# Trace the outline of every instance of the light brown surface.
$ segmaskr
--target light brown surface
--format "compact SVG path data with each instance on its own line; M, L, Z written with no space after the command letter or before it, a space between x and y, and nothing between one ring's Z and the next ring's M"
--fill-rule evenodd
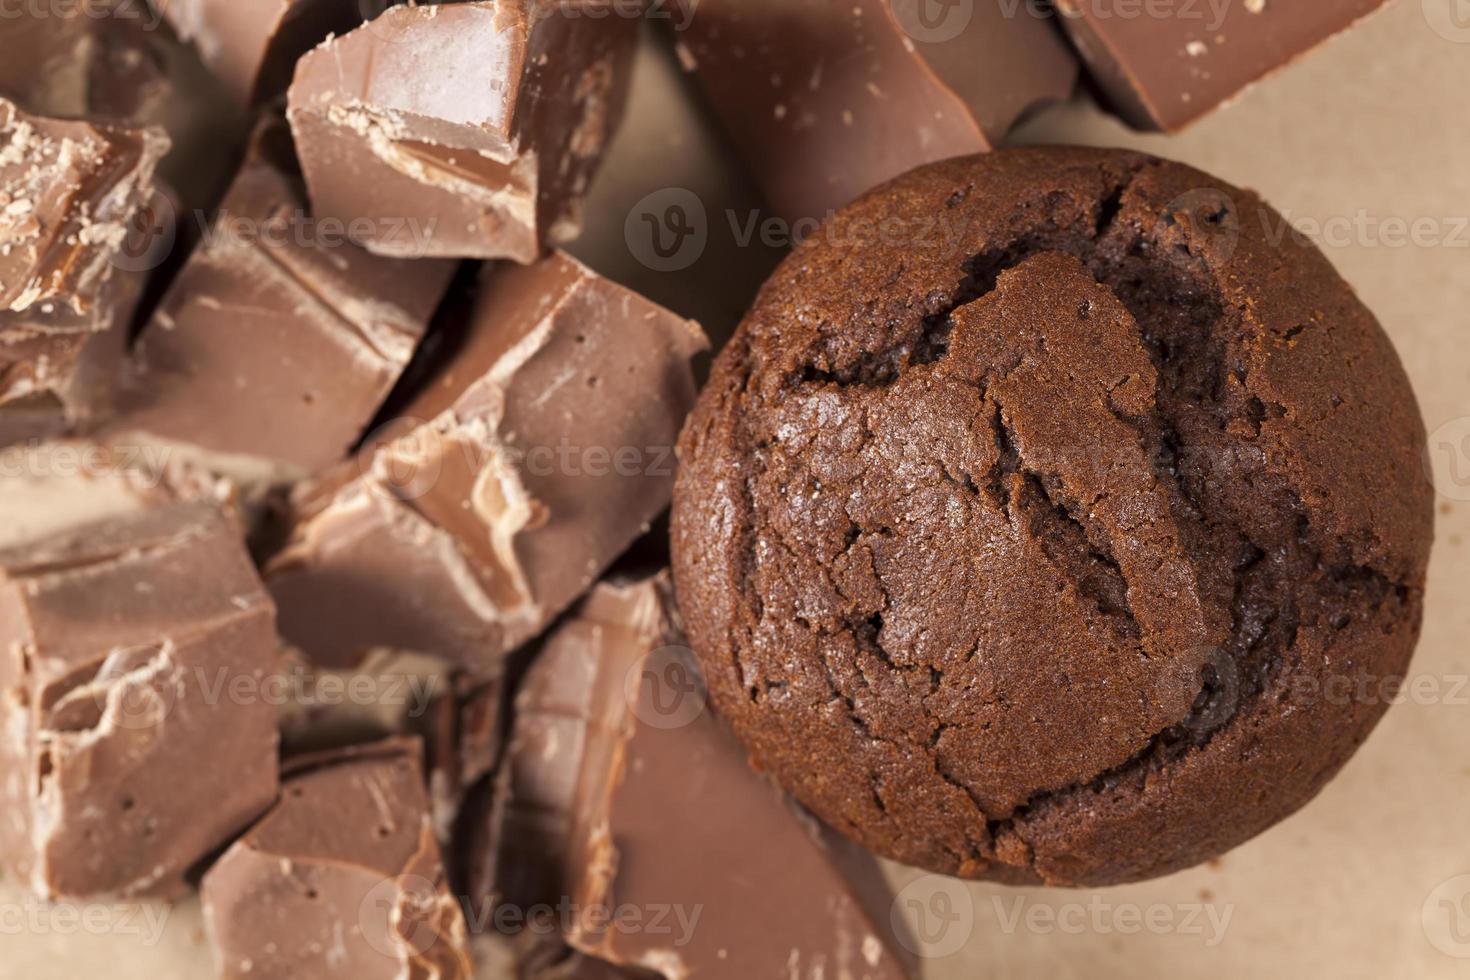
M1452 0L1402 0L1243 98L1176 137L1137 137L1081 104L1049 111L1026 128L1029 139L1137 146L1193 164L1260 192L1291 219L1353 221L1361 211L1374 221L1430 219L1441 245L1391 247L1392 229L1346 230L1345 243L1325 246L1329 256L1377 314L1407 362L1430 431L1454 447L1436 450L1439 515L1424 637L1411 672L1434 696L1398 705L1338 779L1307 809L1218 863L1149 884L1095 891L1064 892L959 886L971 899L970 934L960 953L927 961L925 979L1223 977L1446 978L1470 975L1470 958L1452 958L1430 942L1421 919L1427 904L1443 944L1448 920L1438 901L1470 890L1434 892L1439 884L1470 873L1470 705L1467 582L1470 575L1470 427L1470 229L1457 227L1470 216L1470 138L1463 101L1470 76L1470 28L1456 44L1429 28L1423 9L1449 10ZM169 913L159 941L147 943L153 907L131 915L105 906L89 924L73 913L40 910L0 883L0 979L63 980L96 972L113 980L209 977L210 959L192 903ZM1204 911L1188 930L1124 932L1130 913L1158 906L1178 924L1204 904L1230 919L1219 943ZM1460 914L1461 956L1470 956L1470 898ZM1026 916L1066 916L1050 928L1028 928ZM958 939L966 926L962 900L948 935ZM929 898L928 878L903 898ZM900 887L920 876L895 870ZM1103 929L1093 926L1093 906L1102 908ZM1022 920L1006 931L1018 907Z

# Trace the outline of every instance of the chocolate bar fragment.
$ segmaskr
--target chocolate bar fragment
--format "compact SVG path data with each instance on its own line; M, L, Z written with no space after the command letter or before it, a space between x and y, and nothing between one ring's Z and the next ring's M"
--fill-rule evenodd
M147 199L154 166L168 146L167 137L155 129L134 130L31 115L7 100L0 100L0 315L39 310L50 304L58 311L83 313L95 303L98 288L110 277L111 261L127 231L127 222Z
M0 313L0 396L0 446L35 441L91 427L113 410L130 325L142 296L145 276L118 268L102 286L88 311L76 312L63 303L46 302L20 313Z
M868 189L926 162L990 150L1030 108L1069 96L1077 78L1077 62L1053 26L1021 2L1012 11L994 2L939 5L915 0L682 0L688 22L678 41L687 67L695 72L776 212L791 223L820 219Z
M357 242L387 255L535 259L544 244L567 242L581 229L580 203L621 114L637 35L638 19L611 15L603 0L585 0L569 5L530 0L499 0L418 7L394 6L367 25L321 45L300 61L289 93L289 112L316 214L346 221Z
M836 976L865 980L906 977L902 960L867 914L829 852L815 823L748 765L743 751L706 708L696 666L677 629L669 579L663 574L639 581L602 583L546 640L517 697L515 721L487 843L479 849L479 885L503 902L523 909L571 907L567 941L586 955L607 963L657 971L668 977L704 977L708 980ZM631 924L630 914L650 917Z
M283 635L314 662L327 667L354 666L368 650L380 647L431 653L451 660L476 677L498 677L507 653L534 636L586 589L668 504L674 465L671 448L696 393L689 360L707 346L699 327L600 277L561 252L531 266L494 266L486 272L461 344L382 441L373 440L354 473L339 473L297 493L298 519L288 544L266 569L280 612Z
M7 442L50 434L84 423L105 408L129 319L141 291L141 279L116 269L130 222L143 211L152 192L152 173L169 143L160 131L124 129L33 115L0 98L0 440Z
M117 517L36 542L0 550L0 726L0 860L40 896L175 896L183 890L185 875L269 806L277 790L277 733L274 707L256 693L278 660L272 608L232 522L208 504L187 503Z
M365 0L154 0L154 5L179 35L196 46L207 66L221 78L240 105L253 106L264 102L286 90L295 62L310 49L332 34L345 32L360 25L374 4Z
M366 980L397 980L402 977L466 980L472 976L464 918L458 902L450 892L423 785L418 741L409 737L298 758L284 765L281 799L223 855L204 877L201 891L206 923L224 978L317 979L334 975Z
M356 667L345 671L316 668L297 653L283 673L293 697L285 703L281 721L283 748L287 756L366 743L394 736L415 736L421 739L435 829L441 844L447 843L466 789L492 771L499 753L502 688L498 680L470 686L452 664L431 655L375 649Z
M1229 101L1249 85L1300 56L1383 6L1386 0L1317 0L1307 3L1284 0L1248 0L1225 4L1216 11L1205 6L1177 5L1177 9L1160 16L1108 17L1105 10L1083 0L1055 0L1056 8L1090 74L1117 113L1132 126L1145 130L1175 131Z
M307 214L301 189L291 173L289 136L283 125L266 123L222 204L211 229L177 277L137 343L118 419L108 427L108 440L180 446L180 452L202 452L219 471L245 482L289 483L345 459L409 362L454 271L454 263L399 261L371 255Z

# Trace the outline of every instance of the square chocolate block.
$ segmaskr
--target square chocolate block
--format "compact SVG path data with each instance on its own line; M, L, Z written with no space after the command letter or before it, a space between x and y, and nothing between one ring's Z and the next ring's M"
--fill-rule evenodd
M174 896L183 890L185 875L213 850L223 845L270 804L278 788L276 710L260 693L278 658L272 608L232 522L207 504L182 504L129 515L0 551L0 790L0 855L9 869L42 896Z
M266 572L280 611L283 635L319 665L352 666L374 647L419 651L447 658L475 675L498 677L505 654L535 635L587 588L651 523L670 500L674 469L673 445L696 392L689 361L706 346L699 327L600 277L565 254L555 253L532 266L505 265L488 270L461 343L385 437L371 442L357 465L299 493L295 533Z
M205 920L225 978L350 977L360 980L397 980L400 976L463 980L472 976L464 916L450 889L433 828L419 760L422 747L417 739L402 738L295 759L284 767L281 799L223 855L204 877L202 892Z
M580 203L622 112L640 20L614 14L601 0L569 4L527 0L498 0L415 7L393 6L370 23L323 44L300 60L289 94L289 112L316 214L346 221L361 245L381 254L509 258L531 263L547 243L565 243L580 231Z

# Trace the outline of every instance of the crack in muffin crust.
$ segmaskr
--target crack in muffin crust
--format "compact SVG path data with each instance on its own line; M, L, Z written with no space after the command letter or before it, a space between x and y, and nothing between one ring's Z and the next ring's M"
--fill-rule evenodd
M1405 377L1381 329L1316 251L1296 241L1272 242L1248 219L1257 199L1180 165L1115 151L1028 148L922 168L851 205L781 266L724 354L685 433L675 507L675 560L681 605L717 705L760 763L818 815L874 850L933 870L1014 881L1105 883L1164 873L1224 851L1291 812L1315 793L1367 734L1384 705L1330 703L1299 691L1303 681L1401 675L1416 637L1432 514L1415 459L1424 434ZM949 241L866 241L856 232L897 216L944 213Z

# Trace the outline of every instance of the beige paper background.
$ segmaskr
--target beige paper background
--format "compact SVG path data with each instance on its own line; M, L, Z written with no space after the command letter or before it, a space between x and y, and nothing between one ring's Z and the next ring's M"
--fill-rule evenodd
M1470 420L1470 380L1470 229L1458 227L1470 214L1470 26L1456 33L1447 15L1456 0L1398 0L1397 4L1179 136L1151 138L1130 133L1082 101L1047 111L1022 129L1023 140L1137 146L1199 166L1261 193L1294 221L1314 222L1333 234L1324 249L1381 320L1408 364L1430 432L1440 491L1437 544L1430 576L1429 615L1412 674L1437 695L1395 707L1345 772L1302 813L1211 865L1143 885L1086 892L963 887L892 868L892 881L925 908L937 889L949 889L956 914L926 950L960 949L925 961L925 979L1220 977L1452 978L1470 976L1470 876L1470 829L1470 629ZM176 908L44 907L0 883L0 979L58 980L97 975L119 980L209 977L213 969L194 902ZM645 131L620 140L618 152L651 168L675 159L673 176L650 169L651 188L661 181L727 195L728 179L679 130L687 110L665 92ZM601 188L588 213L595 230L581 249L618 273L618 235L637 188ZM728 305L698 289L698 278L645 276L636 284L687 313L729 318ZM714 245L713 272L747 282L771 255L730 256ZM1429 240L1395 247L1389 219L1426 220ZM666 80L645 66L639 88L652 101ZM1229 921L1221 937L1205 914ZM1440 899L1460 903L1454 922Z

